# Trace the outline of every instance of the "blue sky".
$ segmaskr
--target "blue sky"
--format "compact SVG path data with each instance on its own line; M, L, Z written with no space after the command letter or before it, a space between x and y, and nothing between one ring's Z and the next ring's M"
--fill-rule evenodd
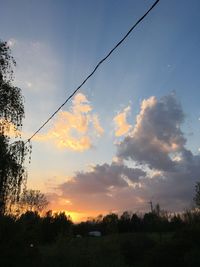
M122 112L128 105L132 109L126 114L127 123L134 127L136 120L136 115L140 113L142 100L155 96L158 100L172 93L176 94L177 103L181 103L184 114L184 122L181 127L186 139L185 149L192 151L193 155L198 155L200 122L199 100L200 96L200 80L199 71L200 67L199 52L200 38L199 31L200 21L199 14L200 2L196 0L189 1L183 0L161 0L156 7L131 35L126 41L82 88L81 93L86 96L92 109L92 113L97 115L104 132L100 137L92 133L92 147L81 152L73 151L69 149L58 149L49 141L45 142L33 141L33 147L32 164L28 166L29 174L28 184L32 187L37 187L44 191L53 191L52 187L58 187L66 181L67 177L75 176L77 171L87 172L88 165L111 163L117 152L116 143L123 142L125 136L115 137L116 126L113 120L116 115ZM24 131L28 135L37 129L40 125L65 99L82 81L95 65L113 46L143 13L152 5L153 1L147 0L121 1L117 0L81 1L20 0L16 1L0 0L1 8L0 13L1 39L9 41L15 58L17 62L15 84L22 88L22 92L25 97L26 118L24 122ZM41 133L46 134L56 122L57 118ZM101 206L97 212L111 210L113 206L105 207ZM135 166L135 161L125 159L127 166ZM73 107L70 101L63 110L67 112ZM125 203L119 207L124 210L130 208L130 204ZM74 212L79 209L75 206L65 208ZM86 213L92 213L93 209L88 208ZM62 199L67 197L63 192ZM120 199L120 193L116 196ZM177 203L176 209L180 209Z

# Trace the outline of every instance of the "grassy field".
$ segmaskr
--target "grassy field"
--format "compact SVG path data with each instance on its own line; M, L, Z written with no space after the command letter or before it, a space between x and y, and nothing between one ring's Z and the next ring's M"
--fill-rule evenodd
M200 238L199 233L184 232L176 233L165 233L161 234L157 233L132 233L116 234L99 237L88 237L78 238L66 236L59 236L56 241L50 244L42 245L32 245L20 246L20 244L7 247L1 247L0 267L21 267L25 266L34 267L116 267L173 267L196 267L200 266Z
M156 248L168 242L172 239L172 233L163 234L151 233L146 234L138 233L129 233L125 234L118 234L101 237L91 237L66 239L62 237L59 238L55 244L39 247L38 250L43 262L43 266L56 266L91 267L117 267L140 266L149 266L147 258L152 258L152 254Z

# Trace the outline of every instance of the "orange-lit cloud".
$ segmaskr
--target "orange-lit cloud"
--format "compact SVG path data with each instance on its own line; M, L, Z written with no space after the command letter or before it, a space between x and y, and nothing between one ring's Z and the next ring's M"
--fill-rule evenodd
M99 136L100 136L104 133L104 129L101 127L98 116L97 115L93 115L93 124L96 131Z
M92 147L94 135L96 134L100 137L104 131L100 124L97 114L92 114L92 108L90 104L85 95L78 93L75 97L72 103L72 107L71 107L70 111L61 111L58 116L52 127L47 134L40 135L36 136L35 140L42 141L53 141L58 148L63 148L76 151L83 151L88 149Z
M59 185L55 186L53 191L47 195L50 202L49 208L53 210L63 210L70 214L74 220L85 220L89 216L96 216L100 214L105 214L112 210L123 209L124 199L127 203L127 199L124 198L120 200L120 194L132 188L132 184L138 183L141 177L145 176L145 172L137 168L130 168L120 163L114 162L110 164L95 165L88 172L77 172L71 179L67 179Z
M127 123L127 117L130 111L130 106L129 106L125 108L124 109L124 110L115 116L114 119L113 118L116 127L115 134L115 136L119 137L120 136L127 134L132 127L131 125Z

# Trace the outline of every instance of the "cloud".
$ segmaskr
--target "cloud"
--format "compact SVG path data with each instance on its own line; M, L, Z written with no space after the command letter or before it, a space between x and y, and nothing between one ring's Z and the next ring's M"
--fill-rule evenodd
M79 172L69 180L61 184L57 188L59 194L54 196L54 205L66 210L71 210L79 212L83 212L87 211L89 215L95 211L97 214L102 212L107 213L112 210L115 210L119 212L126 210L139 211L149 211L148 201L153 200L153 204L160 203L161 207L169 211L181 211L191 206L194 193L194 187L200 176L200 157L192 155L189 151L185 150L182 154L176 171L156 171L146 172L139 168L130 168L123 164L119 164L113 163L109 164L105 163L101 165L95 165L91 171ZM62 199L62 207L55 199ZM68 199L67 203L63 202Z
M180 105L172 94L159 100L155 97L151 97L148 99L143 101L141 105L141 109L136 119L136 123L132 131L118 146L118 156L127 159L133 160L141 164L145 164L152 168L167 170L173 168L175 164L169 154L179 151L184 145L186 141L181 130L180 126L184 119L184 115Z
M103 129L99 123L98 116L92 113L92 108L90 104L85 95L78 93L74 98L70 111L63 111L59 112L58 116L55 121L53 125L47 134L39 134L35 140L40 141L53 141L58 148L63 148L76 151L83 151L88 149L92 147L95 133L100 137L103 133Z
M175 211L180 211L184 209L189 207L192 203L194 194L195 182L199 181L200 173L200 157L193 155L189 150L183 150L181 153L180 159L177 163L176 170L174 171L160 172L160 174L153 175L149 178L142 181L142 190L139 195L144 197L143 198L149 199L153 197L163 205L167 209Z
M129 187L129 183L138 183L140 177L145 176L145 172L143 170L136 168L130 168L122 164L113 163L109 164L106 163L101 165L96 165L92 167L92 170L85 172L77 172L75 176L72 179L61 185L59 187L63 193L64 196L68 195L69 196L83 194L83 195L88 194L109 193L117 188Z
M148 201L152 200L154 204L159 202L162 208L171 211L181 211L186 208L189 208L192 202L194 194L195 184L200 178L200 156L194 154L185 147L186 140L180 126L184 121L184 114L181 106L173 95L169 95L159 99L152 97L142 102L140 111L136 119L136 123L131 132L117 147L118 151L117 155L111 164L105 163L101 165L94 165L90 171L78 172L71 178L57 186L59 193L54 199L59 198L69 200L70 202L63 204L62 208L70 209L79 212L86 212L91 213L104 211L105 213L115 209L119 212L124 210L141 211L149 211ZM131 164L138 167L129 167Z
M7 43L10 48L12 48L17 44L17 40L13 38L12 38L8 40Z
M100 136L104 133L104 129L101 127L98 116L95 114L94 116L93 114L92 122L93 120L93 125L98 135L99 136Z
M124 110L115 116L113 120L115 124L116 128L115 132L115 136L120 137L118 136L122 136L126 134L127 134L132 127L131 125L127 123L127 117L130 111L130 106L129 106L125 108L124 109Z
M87 210L90 214L94 212L101 213L102 211L106 212L111 209L119 207L119 203L118 194L122 191L132 187L139 182L142 177L147 174L142 170L137 168L130 168L122 164L119 164L113 161L110 165L106 163L101 165L94 165L90 171L81 172L77 172L72 178L61 184L56 188L58 194L49 195L49 200L53 202L52 206L63 209L73 211L84 212ZM59 204L61 200L62 200L62 205ZM64 200L68 201L66 204Z
M73 102L73 106L72 109L74 113L87 113L91 111L92 109L92 108L89 104L89 102L84 94L80 93L78 93L74 98L72 102Z
M184 114L181 106L178 102L174 95L169 95L159 99L152 97L142 102L140 112L137 117L135 126L129 136L125 137L123 141L118 146L118 156L124 159L132 161L143 166L148 166L150 169L146 177L140 183L142 187L134 192L144 199L149 199L153 196L167 207L175 210L179 210L184 208L192 202L194 191L194 185L200 178L200 156L191 154L193 153L185 148L186 140L180 126L184 121Z

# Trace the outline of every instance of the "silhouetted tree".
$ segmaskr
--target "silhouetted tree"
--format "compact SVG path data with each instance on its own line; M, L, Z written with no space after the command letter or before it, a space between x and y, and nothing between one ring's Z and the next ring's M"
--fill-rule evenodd
M38 190L34 190L30 189L28 190L23 190L23 192L20 197L18 205L20 209L22 212L27 211L35 211L40 212L44 210L47 207L48 203L48 202L45 195Z
M116 233L118 230L118 215L113 213L106 215L103 219L103 225L105 233L109 234L112 233Z
M194 201L197 207L200 208L200 182L197 182L195 188L195 194Z
M130 232L131 228L131 215L128 211L124 211L119 220L119 231L122 232Z
M157 216L160 216L161 211L159 203L157 203L155 207L154 212Z
M171 218L170 223L170 229L173 231L181 229L183 226L183 222L179 214L175 215Z
M19 136L22 125L22 120L24 116L24 110L23 99L21 94L21 90L17 87L11 85L13 78L13 68L16 64L7 43L0 41L0 156L1 160L0 165L0 214L4 214L9 205L17 201L19 196L21 187L23 183L26 179L26 174L25 169L23 165L25 159L26 149L24 145L24 142L19 140L11 143L11 129L12 131L12 135L15 137Z
M139 218L137 214L133 214L131 218L131 228L133 232L137 232L142 230L142 219L140 217Z
M71 217L66 215L65 212L58 212L60 213L55 213L54 216L54 220L55 230L56 232L60 232L64 234L69 232L69 229L72 224Z
M72 222L70 216L67 216L64 212L56 213L53 215L51 211L46 212L46 216L42 218L42 223L41 232L42 240L45 242L51 242L55 241L58 237L59 236L61 236L65 238L70 235L72 234Z
M28 211L27 212L21 215L19 219L19 223L22 227L21 237L23 240L27 245L34 244L38 243L39 239L40 231L40 223L41 219L38 213L39 212Z
M157 231L159 228L159 224L160 220L157 214L153 212L149 212L151 213L146 213L143 218L143 224L144 230L149 231Z

